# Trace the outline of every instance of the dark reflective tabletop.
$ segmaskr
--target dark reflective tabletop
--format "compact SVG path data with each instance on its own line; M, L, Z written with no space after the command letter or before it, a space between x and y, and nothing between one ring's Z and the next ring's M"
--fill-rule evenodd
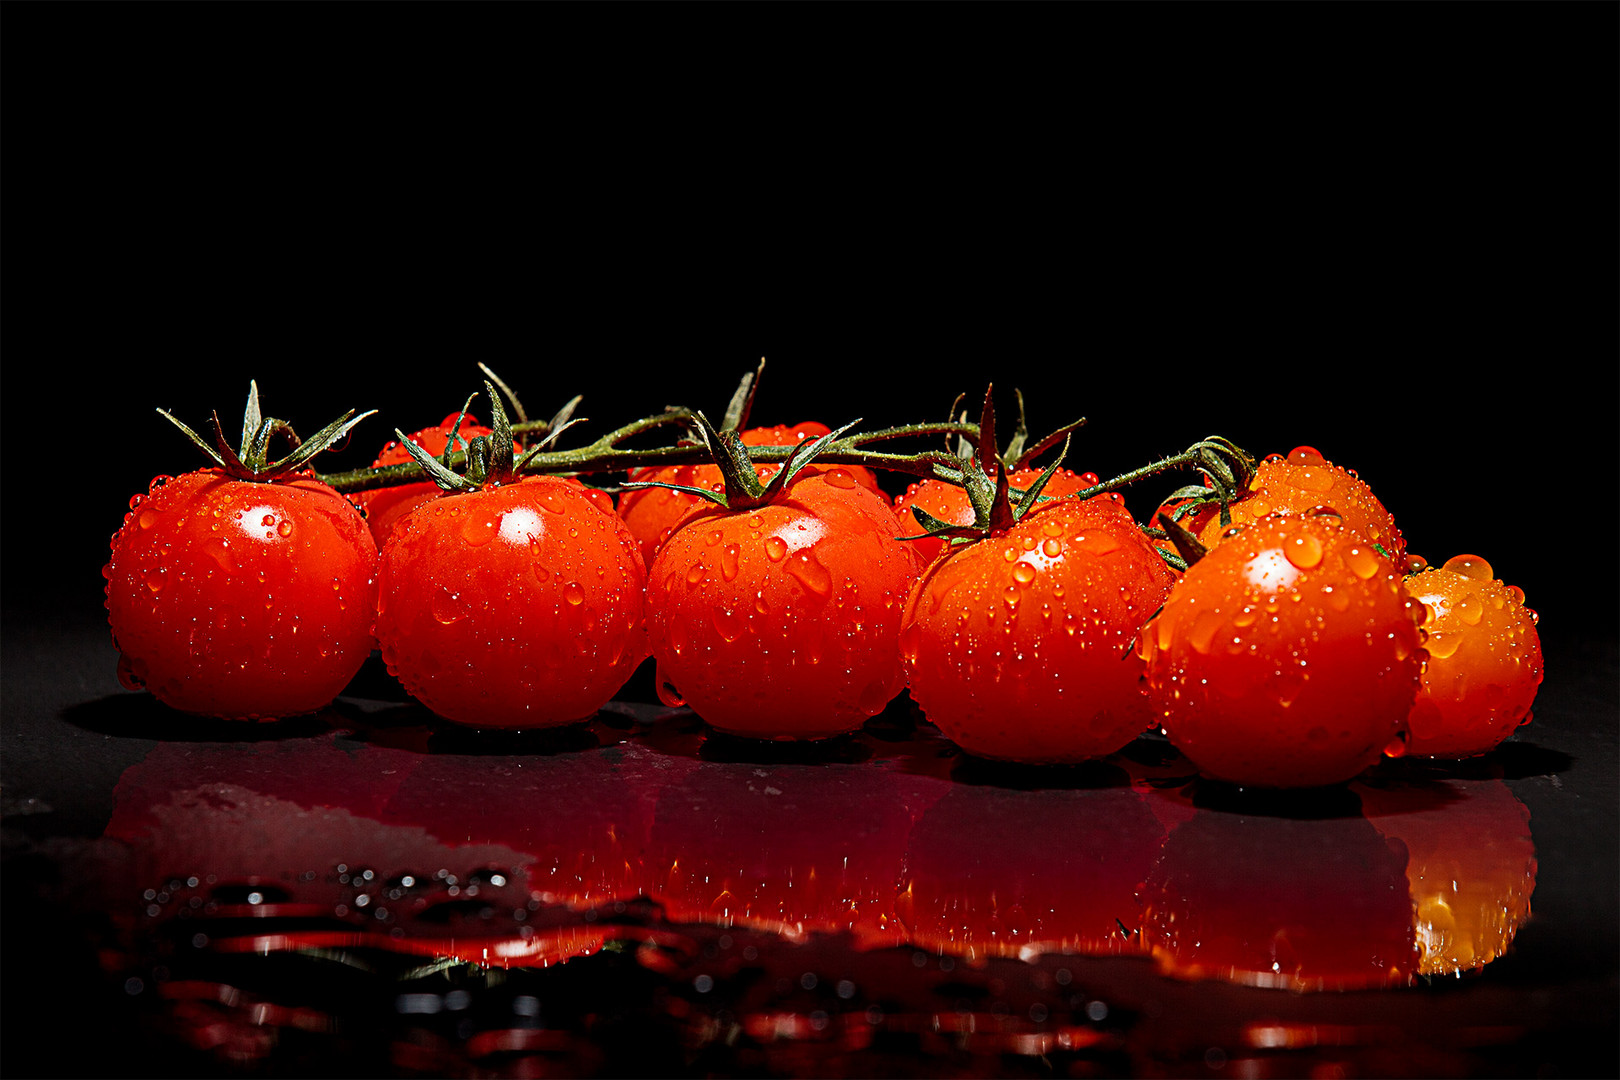
M58 1075L1245 1075L1609 1075L1616 1064L1615 726L1599 723L1615 673L1614 643L1561 642L1533 723L1488 757L1456 765L1393 759L1328 793L1253 794L1200 781L1168 742L1147 735L1110 759L1067 768L1014 768L961 755L903 697L853 735L813 746L775 747L710 733L690 711L660 706L644 671L590 724L548 733L493 735L447 726L401 696L374 658L334 706L316 716L260 726L187 720L115 685L99 627L8 636L5 856L7 1041L32 1043Z

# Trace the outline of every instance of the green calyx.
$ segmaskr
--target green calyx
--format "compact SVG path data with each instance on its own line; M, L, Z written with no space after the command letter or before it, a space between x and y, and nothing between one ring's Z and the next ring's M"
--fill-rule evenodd
M307 466L316 455L332 446L362 420L374 414L374 409L356 416L352 409L307 439L300 439L287 421L262 415L256 382L251 380L239 447L233 448L227 441L217 411L212 414L210 428L213 438L211 442L161 407L157 412L176 426L197 447L232 478L257 482L270 482ZM278 438L290 445L290 451L282 458L272 461L269 454L272 441Z
M995 421L991 388L987 387L979 421L977 447L962 442L959 469L936 469L937 478L963 486L975 514L971 526L945 522L914 505L910 511L925 532L901 538L907 540L929 536L947 538L953 543L969 543L1007 531L1045 498L1042 493L1068 453L1072 432L1085 423L1084 418L1065 426L1026 450L1027 428L1024 424L1022 394L1018 393L1019 420L1005 456L996 456ZM1013 489L1008 478L1015 468L1023 468L1062 438L1062 447L1058 455L1027 489Z
M577 422L572 415L581 399L578 395L570 400L549 423L547 435L521 458L517 458L512 424L496 388L497 383L521 418L522 410L515 396L487 367L480 365L486 373L485 390L490 400L492 433L464 440L460 434L462 423L476 395L471 395L463 405L441 456L436 458L396 428L395 433L401 444L431 480L446 492L468 492L512 482L520 477L528 461L551 446L563 431ZM465 471L459 474L451 467L457 458L456 447L459 442Z

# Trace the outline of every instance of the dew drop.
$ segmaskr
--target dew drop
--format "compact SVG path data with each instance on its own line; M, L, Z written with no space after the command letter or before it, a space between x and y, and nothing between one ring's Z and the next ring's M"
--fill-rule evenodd
M1293 537L1284 545L1284 553L1289 562L1298 568L1306 570L1312 569L1321 562L1323 550L1321 541L1313 535L1306 534Z
M1049 537L1042 544L1042 553L1049 558L1056 558L1062 553L1062 545L1059 539Z
M831 589L832 577L830 573L815 557L810 549L804 549L794 555L787 563L785 568L788 574L796 579L806 588L817 595L826 596Z
M850 489L856 486L857 482L852 474L842 468L834 468L823 474L824 481L830 486L842 489Z
M765 538L764 547L768 558L774 562L779 562L787 555L788 546L785 540L778 536L773 535Z
M1329 506L1321 505L1315 507L1310 511L1310 515L1334 525L1342 524L1342 515L1335 509Z
M1037 568L1026 562L1019 562L1012 568L1012 576L1015 582L1021 585L1029 585L1037 576Z
M685 575L685 579L688 584L694 585L702 581L706 574L706 568L702 562L696 562L687 571Z
M1326 460L1318 450L1308 445L1301 445L1290 451L1287 458L1288 462L1295 465L1316 465L1325 464Z
M1348 549L1345 555L1345 563L1357 577L1363 580L1368 580L1378 574L1383 565L1379 557L1370 549L1358 545Z
M705 538L705 542L707 546L716 546L723 538L723 530L716 529L708 533Z
M1474 555L1465 554L1452 557L1444 564L1443 569L1450 571L1475 580L1490 581L1494 576L1494 570L1486 560Z
M1454 613L1466 624L1472 626L1478 625L1483 616L1484 606L1477 595L1469 592L1453 609Z
M293 531L293 525L291 521L287 519L283 519L278 525L276 530L281 537L289 537Z
M712 614L712 622L716 631L723 640L729 643L734 641L741 635L742 623L734 613L724 607L716 607Z
M578 582L569 582L564 589L564 597L567 603L573 606L582 605L585 599L585 591Z
M720 558L722 575L726 581L734 580L739 571L739 547L735 544L729 544L722 550Z
M664 673L661 665L656 665L655 670L655 687L658 698L664 705L674 708L683 707L686 703L674 684Z

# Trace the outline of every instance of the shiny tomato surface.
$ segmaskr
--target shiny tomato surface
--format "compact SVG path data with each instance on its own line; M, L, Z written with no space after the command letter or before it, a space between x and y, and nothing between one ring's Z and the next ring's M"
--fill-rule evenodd
M1531 709L1543 677L1543 660L1534 611L1525 606L1523 592L1496 579L1489 562L1468 554L1405 578L1406 591L1428 610L1425 647L1428 654L1420 691L1411 712L1409 754L1453 758L1476 756L1490 751L1530 719Z
M269 482L236 481L220 470L208 469L154 482L148 494L131 499L131 509L111 543L111 558L104 570L109 625L121 654L118 671L125 686L147 689L162 702L183 712L229 718L268 719L310 712L329 704L358 670L371 649L370 627L377 549L358 512L337 492L306 475Z
M1139 642L1156 711L1167 737L1207 776L1241 785L1284 788L1327 785L1349 780L1388 752L1402 753L1406 718L1416 694L1423 656L1419 628L1424 609L1407 599L1399 576L1363 537L1326 513L1272 516L1236 528L1186 572Z
M1176 577L1116 498L1081 500L1070 498L1037 508L1004 534L952 548L928 567L909 597L901 643L911 694L931 721L964 750L982 757L1032 763L1072 762L1114 753L1151 725L1152 716L1140 683L1142 663L1131 651L1139 629L1163 601Z
M399 522L381 554L375 632L385 662L409 693L443 718L474 727L509 728L549 727L587 719L623 685L646 655L643 601L645 575L635 543L618 517L601 509L575 481L534 476L515 483L438 497Z
M716 507L694 509L672 530L648 572L650 650L657 659L659 692L670 702L685 702L715 729L755 739L819 739L851 731L882 709L904 686L897 645L904 595L917 570L916 557L896 536L895 518L886 499L865 488L849 471L836 467L794 480L783 498L755 509L731 511Z

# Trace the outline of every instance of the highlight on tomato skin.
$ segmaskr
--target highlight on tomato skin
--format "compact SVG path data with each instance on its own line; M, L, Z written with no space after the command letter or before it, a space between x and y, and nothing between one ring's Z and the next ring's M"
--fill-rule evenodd
M212 468L155 480L147 494L131 498L131 508L111 542L110 558L103 571L109 625L120 653L119 678L128 689L146 689L166 705L183 712L227 719L274 719L313 712L331 703L358 671L371 649L369 627L378 549L358 512L335 490L303 473L265 483L233 479L222 470Z
M1035 508L1004 534L950 549L929 566L910 592L900 644L911 695L930 721L962 749L979 757L1032 764L1072 763L1115 753L1152 725L1152 714L1140 681L1142 662L1130 649L1144 621L1161 605L1176 577L1115 497L1083 500L1070 497Z
M660 486L626 491L620 498L618 510L640 545L645 563L649 567L668 533L689 510L708 504L698 496ZM718 491L723 490L720 468L712 463L639 469L629 476L632 481L666 483ZM818 421L804 421L796 424L764 426L745 429L738 434L745 446L792 446L830 434L832 429ZM857 464L838 467L864 487L886 498L873 471ZM778 463L756 465L756 472L762 482L767 482L781 469ZM812 464L805 467L805 475L814 475L831 467Z
M605 513L578 482L539 475L500 486L440 496L400 521L380 555L375 634L385 664L411 695L446 720L474 727L535 728L565 725L589 718L621 688L647 654L644 621L645 573L633 538L616 515Z
M1312 446L1298 446L1287 455L1272 454L1259 463L1247 494L1231 504L1230 511L1232 525L1245 525L1273 512L1307 513L1319 507L1330 508L1339 516L1345 527L1362 535L1396 567L1403 567L1407 543L1393 516L1355 471L1333 464ZM1228 526L1221 524L1219 506L1211 505L1189 514L1181 523L1208 548L1220 543Z
M1524 592L1495 578L1491 564L1476 556L1462 555L1404 578L1407 592L1428 610L1425 626L1427 659L1420 689L1409 716L1409 755L1464 759L1489 752L1531 719L1531 708L1543 678L1543 657L1536 625L1538 615L1524 604Z
M1237 785L1276 788L1327 786L1348 781L1384 756L1404 754L1407 718L1418 690L1423 659L1420 625L1424 609L1406 596L1400 576L1366 539L1344 526L1336 513L1321 511L1309 514L1274 514L1229 530L1229 536L1188 569L1139 640L1150 696L1165 735L1205 776Z

